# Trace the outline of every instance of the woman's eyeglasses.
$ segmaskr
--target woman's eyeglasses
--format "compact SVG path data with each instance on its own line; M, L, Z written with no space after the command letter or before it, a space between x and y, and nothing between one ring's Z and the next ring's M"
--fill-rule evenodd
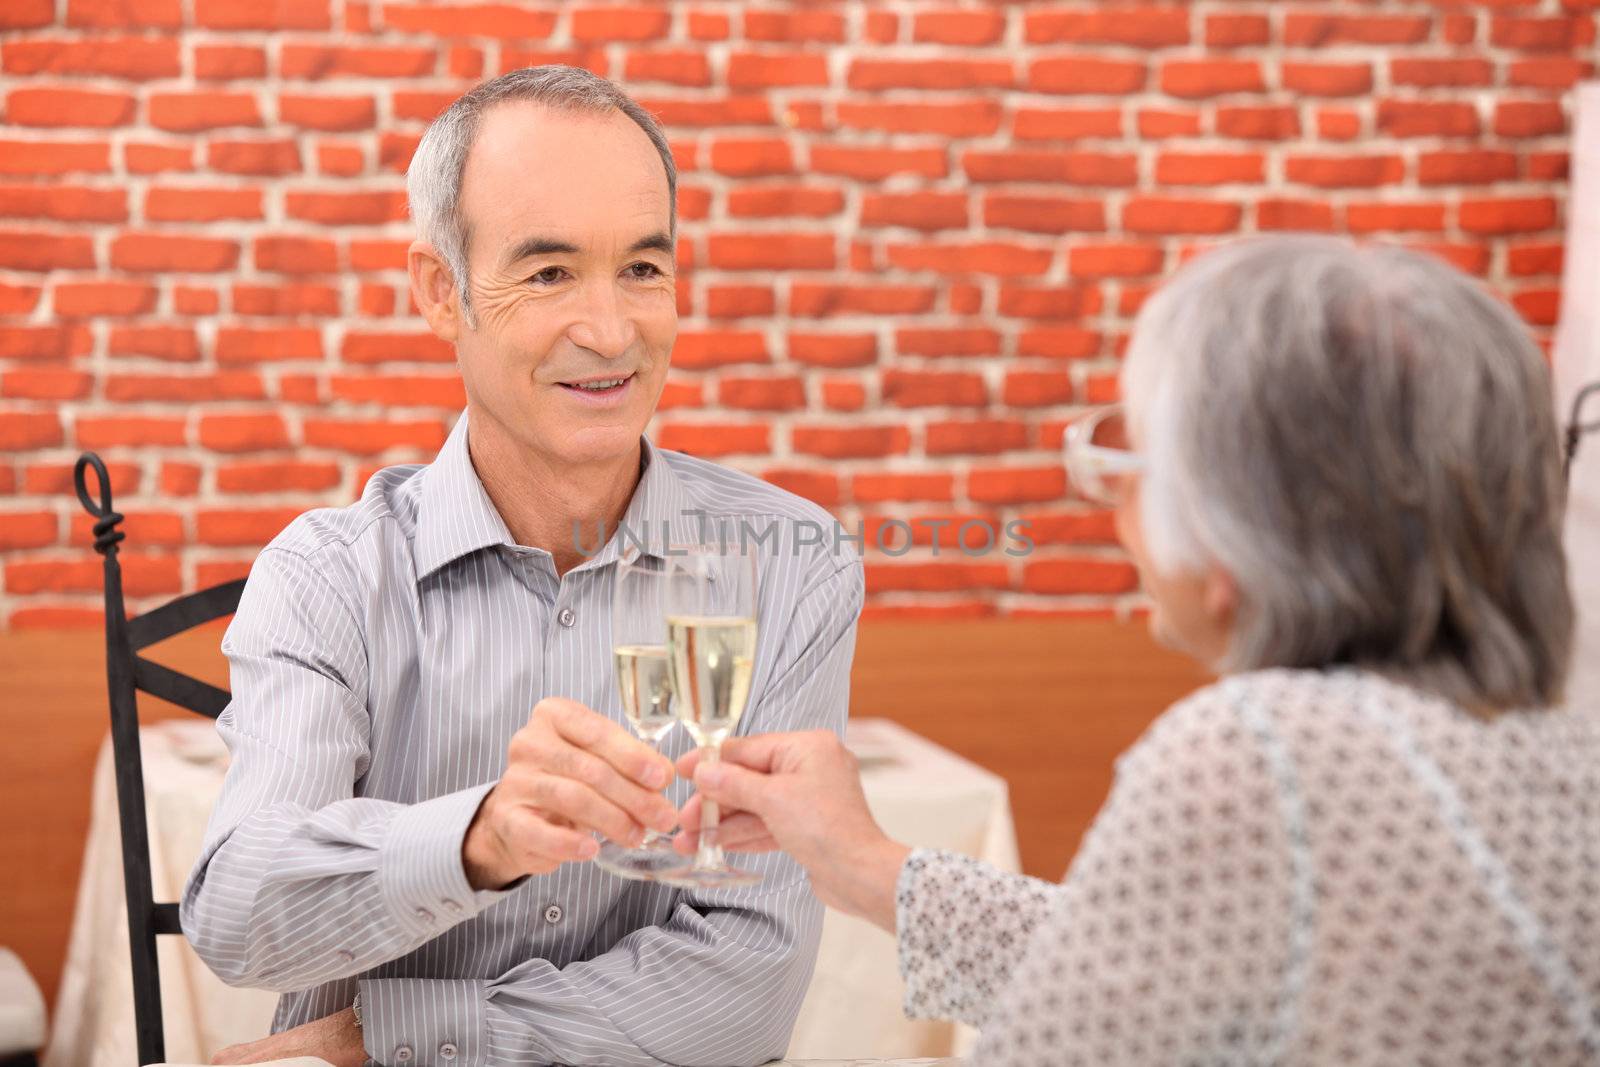
M1115 506L1125 491L1128 481L1145 467L1143 457L1131 449L1127 437L1123 404L1114 404L1090 409L1067 424L1063 444L1066 466L1074 487L1084 497L1103 506Z

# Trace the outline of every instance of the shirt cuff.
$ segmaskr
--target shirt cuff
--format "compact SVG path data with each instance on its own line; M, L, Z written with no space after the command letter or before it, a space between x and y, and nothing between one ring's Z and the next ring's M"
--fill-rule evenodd
M481 1067L488 1062L485 1020L486 981L462 979L366 979L358 982L362 1003L364 1048L370 1060L385 1067Z
M467 878L461 853L467 828L494 782L407 806L394 818L378 852L378 893L399 926L414 936L435 935L475 915L511 890L473 890Z
M912 850L903 864L896 882L896 924L899 970L904 983L903 1012L911 1020L944 1017L949 982L942 951L943 941L951 935L949 909L937 884L930 886L923 876L962 861L964 857L926 848Z

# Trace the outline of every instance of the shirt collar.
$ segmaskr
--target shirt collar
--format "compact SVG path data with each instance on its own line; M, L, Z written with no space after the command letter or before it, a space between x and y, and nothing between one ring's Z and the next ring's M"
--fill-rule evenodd
M472 463L468 447L468 410L463 412L434 461L424 470L413 553L419 579L470 553L495 545L516 546L517 542L488 495ZM643 471L622 520L626 533L608 527L605 545L579 568L596 567L620 558L633 559L639 554L641 541L646 554L661 557L668 540L679 545L695 538L699 522L694 513L694 504L680 478L649 438L640 436ZM594 551L592 541L581 547Z

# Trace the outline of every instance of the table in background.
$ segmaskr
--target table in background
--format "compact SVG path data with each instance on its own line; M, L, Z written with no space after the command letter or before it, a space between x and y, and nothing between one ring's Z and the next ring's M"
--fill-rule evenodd
M123 1067L133 1061L133 1009L110 744L102 747L95 774L90 827L70 941L45 1067ZM865 792L874 815L889 834L908 843L966 852L1010 871L1018 869L1017 848L1005 783L1000 778L886 720L852 720L850 740L862 763ZM828 911L816 971L795 1030L789 1056L850 1061L849 1057L944 1056L964 1050L972 1035L948 1022L904 1019L894 937L862 921ZM154 891L158 900L176 900L202 844L205 826L225 772L226 754L212 722L193 719L158 723L141 731ZM219 1048L266 1035L279 994L226 986L209 971L182 938L158 938L167 1054L176 1062L205 1061Z

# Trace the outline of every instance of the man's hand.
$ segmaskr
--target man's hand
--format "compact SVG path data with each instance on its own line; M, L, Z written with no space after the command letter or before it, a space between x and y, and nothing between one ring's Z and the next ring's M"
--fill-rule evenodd
M722 805L717 840L728 851L761 851L782 849L808 870L816 893L829 906L864 917L892 932L895 924L894 886L909 848L890 840L876 824L867 805L855 758L830 731L773 733L731 739L724 744L719 763L703 763L701 749L693 750L678 761L678 773L694 779L698 791L681 812L682 832L675 843L680 852L692 852L698 842L702 794Z
M617 724L572 700L546 697L535 706L528 723L511 739L507 770L482 803L463 841L463 864L473 889L500 888L525 875L549 873L565 862L590 860L599 850L591 830L627 846L639 844L647 827L667 832L677 825L677 813L660 792L673 778L672 763Z
M366 1060L361 1029L356 1025L353 1010L346 1009L331 1015L257 1041L228 1047L220 1051L212 1060L211 1064L254 1064L298 1057L317 1057L337 1067L362 1067Z

